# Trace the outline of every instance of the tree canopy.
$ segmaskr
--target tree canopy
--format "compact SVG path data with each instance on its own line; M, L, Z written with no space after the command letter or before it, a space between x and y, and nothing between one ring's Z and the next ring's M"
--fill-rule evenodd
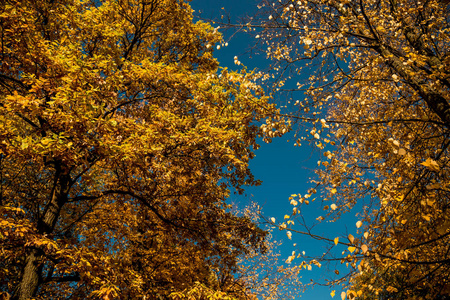
M247 25L262 28L258 34L260 46L274 62L273 73L278 89L292 97L296 113L290 116L300 122L297 145L310 141L323 155L310 190L304 195L292 195L291 200L294 209L287 223L277 224L280 228L289 230L289 238L295 231L327 242L329 246L324 254L318 253L314 260L305 260L299 264L304 266L337 261L348 265L348 273L334 276L329 285L343 284L342 298L375 299L442 299L450 297L450 191L449 187L450 65L450 26L448 1L386 0L310 0L290 1L280 0L275 2L264 1L260 6L260 15ZM337 221L341 215L357 207L359 221L348 230L357 234L343 233L337 237L311 231L311 226L302 222L300 206L314 202L325 210L325 216L318 216L319 221Z
M246 214L239 215L231 211L226 199L231 191L241 192L243 186L257 184L249 170L248 163L258 145L255 139L262 132L257 123L275 111L274 106L269 104L261 88L254 83L254 74L243 69L238 72L222 69L212 54L212 46L222 39L220 34L205 22L193 22L192 9L185 1L169 0L91 0L19 1L7 0L0 3L1 58L0 74L0 292L15 299L139 299L166 299L171 295L179 298L200 291L203 297L210 295L239 298L253 294L244 275L234 277L241 269L237 262L247 255L268 253L267 234Z
M450 103L450 9L448 1L388 0L282 0L261 2L259 15L244 25L258 31L259 44L274 64L268 74L222 69L213 55L214 45L222 41L221 35L205 21L194 22L190 5L184 0L27 0L21 1L5 0L0 3L0 295L17 299L211 299L245 299L285 297L280 280L297 276L298 268L278 268L268 233L258 227L254 208L238 214L226 201L230 193L259 183L250 172L248 165L260 135L267 141L286 132L285 116L298 121L297 145L310 143L322 154L310 190L290 197L293 210L282 223L268 222L287 232L289 240L301 234L326 242L327 250L311 258L293 253L287 261L305 269L325 264L337 268L327 285L342 285L341 299L448 299L450 295L450 155L449 151ZM303 220L303 205L317 205L326 212L317 222L338 222L342 214L358 212L355 226L336 237L317 232ZM273 77L277 90L292 99L288 112L279 112L256 82ZM259 269L271 261L272 272ZM345 274L337 264L347 265Z

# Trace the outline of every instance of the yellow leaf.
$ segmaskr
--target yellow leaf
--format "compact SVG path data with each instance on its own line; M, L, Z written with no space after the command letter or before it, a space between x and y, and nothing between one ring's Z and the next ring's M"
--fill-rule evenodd
M339 237L336 237L334 240L335 245L338 245L339 239Z
M361 246L361 249L364 255L368 250L368 246L364 244Z
M425 162L421 163L424 166L428 168L433 171L438 172L439 172L440 168L439 164L434 160L430 158L428 158Z
M344 300L346 298L346 294L343 290L343 292L341 292L341 299Z
M288 215L286 215L285 214L284 219L289 219L291 217Z
M359 228L362 226L362 221L359 221L356 223L356 227Z
M350 243L353 243L354 239L353 235L349 234L348 237L348 241L349 239Z
M348 246L348 250L351 252L349 253L353 253L356 249L356 247L350 246L349 248Z
M22 150L26 149L28 146L28 142L26 140L22 140L21 149Z
M51 139L47 138L43 138L41 141L42 144L45 145L49 144L51 141Z
M400 196L396 196L395 199L396 201L401 202L403 201L404 197L404 195L398 195Z
M375 259L380 262L381 262L381 259L378 253L375 253Z
M398 292L397 288L390 286L389 285L386 289L386 291L391 292L389 293L394 293Z
M428 206L434 206L435 202L435 200L431 199L427 199L426 202Z
M330 294L332 298L335 296L335 290L333 290Z

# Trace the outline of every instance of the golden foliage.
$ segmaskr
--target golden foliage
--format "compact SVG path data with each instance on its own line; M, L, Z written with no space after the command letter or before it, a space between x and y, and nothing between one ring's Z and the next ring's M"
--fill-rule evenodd
M276 64L274 69L293 71L278 87L285 85L293 93L303 91L305 98L297 101L298 113L293 117L310 127L308 136L299 136L298 145L304 140L309 140L325 155L324 161L319 162L315 187L294 201L305 205L316 191L315 199L333 203L330 207L323 204L328 213L326 219L333 221L356 206L361 208L355 236L350 235L341 262L348 264L350 277L338 277L332 283L343 283L350 289L342 294L342 298L375 299L439 299L450 296L450 220L449 216L450 190L449 148L450 106L450 26L448 1L383 0L301 0L293 1L264 2L260 7L265 19L259 41ZM338 239L319 237L306 230L296 230L318 239L325 239L332 245L340 243ZM293 79L298 81L293 92L290 85Z
M99 299L154 299L198 287L196 282L220 294L229 292L212 277L213 271L234 278L239 260L250 251L266 252L265 234L249 217L232 214L225 200L231 189L242 190L242 186L256 183L248 168L253 149L259 148L254 138L263 131L255 124L275 111L254 81L254 74L243 69L238 72L220 69L210 47L222 38L208 23L192 21L192 10L186 2L173 0L128 0L82 1L77 0L33 1L6 0L0 3L1 56L0 73L0 290L12 293L12 299L44 298Z

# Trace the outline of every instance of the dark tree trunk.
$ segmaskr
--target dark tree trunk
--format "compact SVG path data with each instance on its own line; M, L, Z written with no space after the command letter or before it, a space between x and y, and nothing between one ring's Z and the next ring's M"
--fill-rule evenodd
M12 300L18 299L19 300L23 300L32 298L35 294L39 285L41 270L39 259L42 255L38 249L32 249L26 258L25 265L22 276L21 280L17 288L15 293L11 299Z
M62 207L67 201L70 178L68 175L63 175L60 170L57 170L55 174L55 178L49 201L42 216L38 221L37 227L39 234L49 234L53 232L59 216ZM34 248L30 248L26 257L21 279L16 288L11 299L12 300L23 300L33 298L38 290L42 277L42 268L44 261L44 253L42 250Z

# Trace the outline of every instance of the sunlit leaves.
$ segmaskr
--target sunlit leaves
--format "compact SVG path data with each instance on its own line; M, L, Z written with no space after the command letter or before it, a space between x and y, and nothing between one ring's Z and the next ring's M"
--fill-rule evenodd
M448 145L450 120L449 49L449 5L444 1L334 1L310 0L304 1L292 1L264 2L260 9L268 16L263 19L263 30L258 41L273 61L275 70L282 70L285 77L282 82L292 100L293 119L300 123L296 146L309 142L322 154L312 183L317 192L315 199L328 214L317 218L319 222L337 221L341 215L357 208L356 232L346 233L349 242L341 260L349 269L348 277L342 276L331 282L353 287L340 295L344 298L364 297L368 299L384 297L405 299L447 297L450 293L448 283L449 238L444 228L448 221L449 186ZM314 226L301 223L304 233L314 238L335 242L326 234L312 233ZM354 273L362 252L365 263Z
M246 216L236 216L225 201L230 192L242 192L242 186L257 184L247 165L258 147L256 138L263 134L259 124L270 115L268 136L280 136L288 130L283 120L273 118L274 106L268 103L262 88L256 84L257 75L243 68L238 72L220 68L212 52L222 40L221 35L206 22L193 22L192 10L186 1L133 1L36 1L1 4L2 62L0 68L0 100L1 250L0 278L4 278L1 289L21 298L143 298L168 297L171 292L195 290L197 281L207 284L207 288L222 295L228 292L246 294L247 285L238 290L233 282L239 260L251 251L266 252L265 233ZM219 276L230 278L228 283L218 288Z

